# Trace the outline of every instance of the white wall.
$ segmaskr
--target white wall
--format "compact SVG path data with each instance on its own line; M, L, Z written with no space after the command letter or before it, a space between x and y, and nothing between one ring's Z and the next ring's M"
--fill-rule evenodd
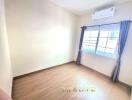
M80 18L79 26L87 25L100 24L105 23L109 23L118 22L122 20L126 20L128 19L132 20L132 12L131 14L132 8L132 2L127 2L127 3L115 5L117 9L116 14L113 18L109 18L93 21L91 18L92 12L88 12L83 14ZM108 58L106 57L98 56L96 55L83 52L82 56L82 60L81 62L82 64L94 69L95 70L96 70L106 75L110 76L114 67L115 63L115 59ZM130 85L132 85L132 66L131 68L132 62L132 52L131 54L132 50L132 44L131 46L132 40L132 29L129 33L128 38L125 49L123 54L121 68L120 79L121 81ZM76 46L77 46L75 58L73 59L77 59L76 58L78 47L80 35L80 32L78 32L77 37Z
M69 12L64 9L59 7L54 4L53 4L48 0L6 0L6 5L5 3L6 9L7 29L8 33L10 49L11 49L11 58L13 69L14 76L16 76L24 74L38 70L57 65L72 61L73 61L74 53L74 37L76 29L77 16L76 16L70 12Z
M12 74L10 60L9 52L8 43L6 29L5 20L4 5L4 0L0 0L0 88L4 90L9 96L11 96L12 82Z

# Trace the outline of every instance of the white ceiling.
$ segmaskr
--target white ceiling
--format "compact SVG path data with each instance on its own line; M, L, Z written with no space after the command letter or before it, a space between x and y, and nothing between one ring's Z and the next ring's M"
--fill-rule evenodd
M76 14L81 14L81 13L86 11L89 10L99 7L107 5L112 4L120 3L128 1L132 1L132 0L49 0L56 4L73 12Z

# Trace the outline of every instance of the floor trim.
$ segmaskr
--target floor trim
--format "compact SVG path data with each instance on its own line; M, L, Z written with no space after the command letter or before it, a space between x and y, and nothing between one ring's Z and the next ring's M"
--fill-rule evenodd
M102 75L107 78L108 78L112 81L110 77L110 76L104 74L100 72L89 67L82 64L80 64L80 65L93 71L100 74L101 75ZM131 88L131 86L119 80L118 82L112 82L115 83L119 83L127 87ZM131 90L131 92L132 92L132 91Z
M75 62L74 61L70 61L70 62L65 63L53 66L52 66L48 68L43 69L35 71L25 74L14 77L13 76L13 80L21 78L32 74L38 73L42 71L52 69L59 66L71 63Z

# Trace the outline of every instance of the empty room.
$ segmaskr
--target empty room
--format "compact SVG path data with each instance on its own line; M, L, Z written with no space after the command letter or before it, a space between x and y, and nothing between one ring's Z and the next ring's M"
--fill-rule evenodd
M132 100L132 12L132 0L0 0L0 100Z

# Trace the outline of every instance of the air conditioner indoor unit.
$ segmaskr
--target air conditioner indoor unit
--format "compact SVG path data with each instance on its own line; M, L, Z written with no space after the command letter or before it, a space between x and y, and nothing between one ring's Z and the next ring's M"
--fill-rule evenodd
M96 11L92 14L92 18L93 20L105 18L112 17L114 16L116 8L115 7L112 7L98 11Z

